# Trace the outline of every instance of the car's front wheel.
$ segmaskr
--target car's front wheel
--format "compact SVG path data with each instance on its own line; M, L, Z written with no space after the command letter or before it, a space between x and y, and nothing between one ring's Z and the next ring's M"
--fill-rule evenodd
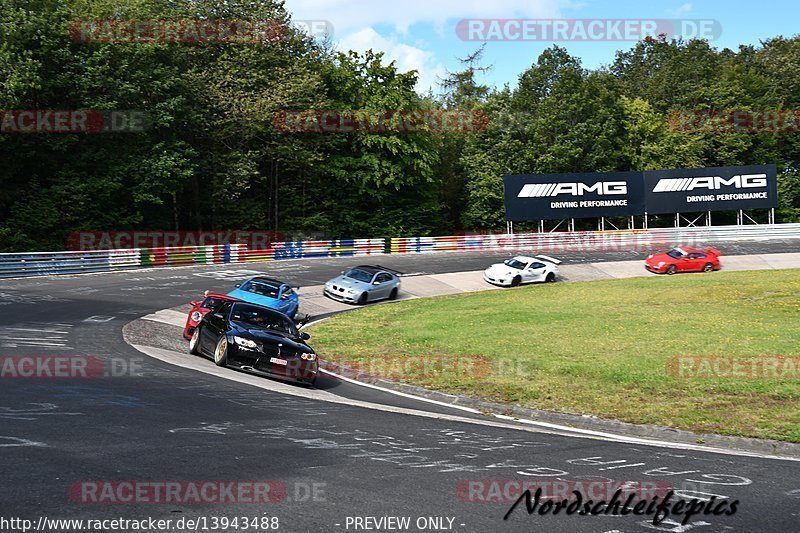
M225 336L222 336L218 342L214 352L214 361L216 365L221 367L225 367L227 363L227 357L228 345L227 340Z
M516 276L512 279L511 283L511 287L516 287L520 285L521 281L521 277L520 276Z
M703 272L711 272L713 269L713 265L710 263L706 263L703 268Z
M359 297L357 301L358 305L363 305L367 303L367 299L368 297L366 292L363 292Z
M668 275L672 275L676 273L677 272L677 268L673 265L669 265L665 272Z
M194 330L189 343L189 353L193 355L200 355L199 348L200 328L199 324Z

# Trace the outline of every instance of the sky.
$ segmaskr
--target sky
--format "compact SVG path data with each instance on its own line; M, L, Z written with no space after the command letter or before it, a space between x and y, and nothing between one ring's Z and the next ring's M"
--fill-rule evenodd
M629 50L635 43L638 28L657 24L658 31L674 26L676 35L690 36L694 32L705 32L713 47L737 49L740 44L758 45L763 40L780 35L789 37L799 33L800 2L786 0L699 0L688 2L677 0L604 0L285 0L285 5L295 21L326 21L333 30L332 39L338 50L381 51L403 71L417 70L419 74L418 91L440 93L439 81L448 73L461 70L460 59L476 51L487 37L497 37L486 44L482 64L492 68L478 80L492 87L515 86L519 75L533 64L544 49L555 44L564 47L573 55L579 57L586 68L595 69L613 62L616 50ZM566 34L580 37L581 28L590 36L630 37L635 40L563 40L564 34L554 35L550 24L569 24ZM536 39L518 40L523 18L529 36ZM626 19L633 35L623 35L620 19ZM676 19L688 22L667 26L658 21ZM304 27L321 28L321 23L304 23ZM581 22L566 22L578 18Z

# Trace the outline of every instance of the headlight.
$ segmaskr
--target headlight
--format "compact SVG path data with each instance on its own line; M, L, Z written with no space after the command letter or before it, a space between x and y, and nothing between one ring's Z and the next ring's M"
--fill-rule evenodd
M305 360L312 361L316 360L316 354L310 353L305 353L301 354L301 359Z
M234 336L233 339L236 344L245 348L252 349L257 349L257 343L251 340L236 336Z
M199 323L202 319L203 318L202 314L198 311L195 311L191 313L191 320L194 322Z

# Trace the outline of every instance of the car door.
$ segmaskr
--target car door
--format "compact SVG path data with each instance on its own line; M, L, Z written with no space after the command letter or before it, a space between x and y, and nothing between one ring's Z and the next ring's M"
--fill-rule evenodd
M696 253L695 256L696 256L694 261L693 268L696 271L702 271L706 263L710 262L707 255L703 253Z
M201 347L201 351L212 354L220 337L226 330L226 317L233 303L229 302L223 302L222 304L213 309L206 315L204 325L201 331L201 335L199 340Z
M279 303L277 309L286 314L291 315L294 309L294 304L292 301L292 296L294 295L294 291L292 287L288 285L282 285L280 291L278 298Z
M544 264L540 262L531 262L524 271L523 276L523 282L535 282L542 281L545 276L545 272L546 268Z
M686 272L690 272L697 271L701 270L701 266L698 266L699 262L698 256L701 254L695 253L688 253L681 261L682 271Z
M392 287L392 276L384 271L376 275L373 281L373 287L371 291L371 299L379 299L388 298Z

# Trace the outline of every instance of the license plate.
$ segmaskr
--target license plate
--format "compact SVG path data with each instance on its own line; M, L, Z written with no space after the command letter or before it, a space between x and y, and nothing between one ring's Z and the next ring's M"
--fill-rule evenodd
M287 362L289 361L273 357L270 360L270 362L276 364L280 365L285 366L289 363Z

